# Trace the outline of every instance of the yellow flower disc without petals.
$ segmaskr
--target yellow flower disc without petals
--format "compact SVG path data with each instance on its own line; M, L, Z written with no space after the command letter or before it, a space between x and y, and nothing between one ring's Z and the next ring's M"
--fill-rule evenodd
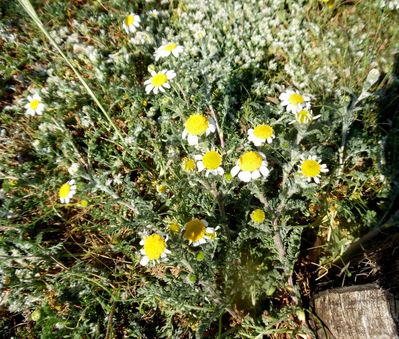
M221 156L218 152L214 151L209 151L207 152L206 152L202 159L204 166L207 170L213 170L218 169L222 162L222 158Z
M163 237L157 234L153 234L145 238L144 243L144 251L146 256L151 260L155 260L159 259L164 252L166 248L166 243Z
M128 15L125 19L125 24L128 26L132 26L130 25L134 24L135 19L133 15Z
M264 211L260 209L255 209L251 214L251 219L256 223L262 223L265 219L265 215Z
M251 172L259 169L261 166L263 159L259 153L254 151L250 151L245 153L239 158L239 166L242 171L249 171Z
M178 223L174 222L173 222L169 224L169 231L176 233L178 233L180 231L180 227Z
M171 43L167 44L164 48L165 51L172 52L177 46L177 44L175 43Z
M198 219L194 219L190 221L185 225L184 237L188 240L192 242L196 242L203 238L205 234L206 230L206 228L204 224L201 220Z
M87 207L88 205L88 201L86 200L81 200L79 203L80 206L83 207Z
M69 183L65 183L60 187L59 192L59 197L62 198L66 199L69 195L71 190L71 185Z
M322 0L322 2L324 2L327 6L327 7L331 9L332 7L333 9L335 1L333 0Z
M259 138L260 139L267 139L273 136L273 132L274 132L272 127L268 125L260 125L256 126L253 133L255 137Z
M303 104L305 100L304 99L300 94L299 94L294 93L290 95L288 99L289 102L294 105Z
M302 174L308 177L314 177L320 174L321 170L321 166L320 165L317 161L309 159L308 160L304 160L302 164L301 165L301 170Z
M201 135L205 133L208 128L209 124L208 119L204 116L201 114L192 114L188 119L185 124L185 127L188 133L192 135Z
M159 87L165 84L167 81L168 80L166 75L163 73L159 73L155 75L151 78L151 84L155 87Z
M36 99L34 100L32 100L29 105L29 106L32 110L36 110L37 109L39 104L40 104L40 100Z
M182 169L186 172L191 172L195 170L196 165L194 160L189 158L184 158L182 162Z

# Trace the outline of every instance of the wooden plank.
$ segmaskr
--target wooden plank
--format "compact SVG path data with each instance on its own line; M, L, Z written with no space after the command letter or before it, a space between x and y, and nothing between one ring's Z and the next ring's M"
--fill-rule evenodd
M398 320L398 313L399 303L390 293L382 289L376 284L368 284L364 285L339 288L324 291L316 295L314 299L315 312L327 328L318 330L318 338L357 339L390 339L399 338L397 326Z

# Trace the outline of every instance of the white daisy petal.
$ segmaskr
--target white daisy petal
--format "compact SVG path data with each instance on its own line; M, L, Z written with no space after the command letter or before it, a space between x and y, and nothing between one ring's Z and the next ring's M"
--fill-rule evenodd
M259 178L261 177L261 173L257 170L256 170L252 172L251 173L252 180L253 178L254 180Z
M237 175L240 170L240 168L237 164L237 166L234 166L231 170L231 175L234 177Z
M281 93L279 97L280 100L283 101L287 101L289 95L288 92L284 92L286 93Z
M207 130L206 132L208 136L209 134L210 133L214 133L216 131L216 127L213 123L209 122L209 125Z
M267 177L268 176L270 172L266 166L261 166L259 169L260 173L265 177Z
M190 146L191 145L197 145L198 143L198 137L194 135L188 135L187 140Z
M252 177L251 174L251 172L247 171L242 171L238 174L238 178L242 181L246 182L250 182Z
M140 259L140 263L142 266L146 266L149 262L149 258L147 256L143 256L141 260Z
M147 94L149 94L153 88L153 86L151 85L147 85L145 88L146 95Z
M253 141L254 145L258 147L262 145L264 142L263 140L255 137L253 137Z
M176 73L172 70L170 70L166 72L166 75L169 80L173 79L176 75Z
M205 167L202 161L198 161L197 164L198 171L201 172L203 170L204 170Z

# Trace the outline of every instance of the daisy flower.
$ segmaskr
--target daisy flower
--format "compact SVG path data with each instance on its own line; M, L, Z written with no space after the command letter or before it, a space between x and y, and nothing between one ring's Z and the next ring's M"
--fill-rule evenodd
M317 119L322 115L313 116L312 110L308 108L304 108L295 114L295 119L290 122L289 124L297 123L301 125L306 125L310 123L312 121Z
M151 73L151 78L145 81L144 84L146 85L145 88L146 93L149 94L152 90L156 95L160 90L160 92L164 92L166 88L170 89L170 85L167 81L173 79L176 75L176 73L172 70L163 70L159 72L155 72L154 70L151 70L150 75Z
M183 46L177 45L177 44L173 42L168 42L170 43L165 44L160 47L155 51L154 56L156 61L160 59L161 58L165 58L172 54L174 57L178 57L179 55L183 50Z
M122 25L124 30L129 34L130 33L134 33L140 25L140 21L141 21L139 16L133 13L130 13L124 20Z
M166 247L167 237L166 239L162 236L158 234L153 234L146 237L139 242L144 247L139 251L142 255L140 262L141 266L145 266L151 261L156 262L167 257L167 255L171 253Z
M193 159L189 158L185 157L187 158L183 158L181 166L184 171L188 173L190 173L194 171L196 166L195 161Z
M320 183L320 174L321 172L325 173L329 171L326 165L325 164L321 164L321 160L318 159L317 156L310 156L306 159L303 157L301 157L302 161L299 167L299 173L306 177L308 182L311 182L312 178L317 184Z
M157 184L156 187L156 191L161 194L162 194L166 193L167 189L167 186L163 183L159 184Z
M280 93L279 99L281 100L281 104L282 106L286 106L287 111L295 114L304 108L310 108L310 98L309 96L301 95L299 92L291 90L287 90L287 91L281 94Z
M24 107L27 109L26 112L27 115L32 115L30 116L38 115L42 115L44 108L45 107L39 94L38 95L37 93L32 96L29 95L27 98L28 102Z
M265 212L263 210L259 209L255 209L250 215L252 221L259 224L263 222L265 219Z
M197 167L199 172L203 171L205 168L207 177L209 174L218 175L222 175L224 174L224 170L221 166L222 162L222 157L218 152L214 150L209 150L211 151L207 151L204 155L196 155L195 158L197 161Z
M188 240L190 245L197 246L204 244L208 241L216 239L216 229L214 228L208 227L208 223L204 220L197 219L195 218L185 224L184 231L184 237Z
M185 123L185 128L182 134L182 138L187 140L190 145L197 145L199 140L199 136L204 134L208 135L212 132L215 132L216 128L215 124L214 124L213 120L209 119L201 114L192 114Z
M71 198L75 195L76 191L76 187L75 180L72 179L62 185L59 190L58 195L61 203L69 203Z
M148 10L147 15L151 17L156 18L159 16L159 11L158 11L155 9L149 11Z
M257 125L253 130L252 128L248 130L248 140L252 142L255 146L259 146L263 145L266 141L270 144L275 137L273 128L269 125L263 124L259 125Z
M266 177L269 175L269 171L267 165L266 157L263 153L254 151L249 151L240 156L239 160L237 161L237 165L232 168L231 174L234 178L238 173L238 178L242 181L246 182L250 182L252 180L260 178L262 176Z

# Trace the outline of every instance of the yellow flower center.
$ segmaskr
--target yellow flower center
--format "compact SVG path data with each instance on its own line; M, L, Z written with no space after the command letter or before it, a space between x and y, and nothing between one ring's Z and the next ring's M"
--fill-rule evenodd
M40 100L39 99L35 99L30 102L29 106L32 110L36 110L37 109L39 104L40 104Z
M317 161L309 159L308 160L304 160L301 165L301 170L302 174L308 177L314 177L320 174L320 170L321 168L320 164Z
M289 96L288 100L292 105L296 105L304 103L305 99L304 101L304 98L299 94L294 93Z
M251 219L256 223L262 223L265 219L265 214L263 210L259 209L255 209L251 214Z
M13 187L17 185L17 180L11 179L9 179L8 183L10 187Z
M187 172L191 172L195 170L195 161L192 159L188 158L184 158L182 162L182 169Z
M86 200L81 200L79 203L80 206L83 207L87 207L88 205L88 201Z
M132 25L133 23L134 25L135 20L134 15L128 15L125 19L125 23L127 27L128 25L128 27Z
M322 0L322 2L324 2L327 6L327 7L331 9L332 7L333 9L335 1L333 0Z
M156 186L156 189L158 193L165 193L167 190L167 186L163 184L160 184Z
M192 114L188 119L185 124L185 127L188 133L192 135L201 135L205 133L208 128L209 123L207 118L201 114Z
M231 173L226 173L225 172L224 177L226 181L231 181L233 177L232 177Z
M144 251L146 256L151 260L155 260L159 259L164 252L166 248L166 243L163 237L157 234L153 234L149 236L144 240Z
M255 127L254 132L254 136L260 139L267 139L273 136L273 129L271 126L262 124Z
M201 220L197 219L193 219L186 224L185 227L184 237L188 240L192 242L196 242L203 238L205 234L206 230L206 228L204 224Z
M159 87L165 84L167 81L168 80L166 75L163 73L159 73L155 75L151 78L151 84L155 87Z
M65 183L60 187L59 192L59 198L68 198L69 195L71 191L71 185L69 183Z
M242 171L253 171L257 170L261 167L262 161L263 160L261 156L258 152L250 151L245 153L239 158L239 166Z
M165 45L163 49L166 51L171 52L177 47L177 44L175 43L170 43L166 45Z
M213 170L218 169L222 162L222 158L221 156L218 152L214 151L209 151L207 152L206 152L202 159L204 166L207 170Z
M310 112L307 110L302 110L297 113L296 120L301 124L305 124L309 123L312 120Z
M178 233L180 230L180 226L179 224L175 222L171 222L169 225L169 231L176 233Z

